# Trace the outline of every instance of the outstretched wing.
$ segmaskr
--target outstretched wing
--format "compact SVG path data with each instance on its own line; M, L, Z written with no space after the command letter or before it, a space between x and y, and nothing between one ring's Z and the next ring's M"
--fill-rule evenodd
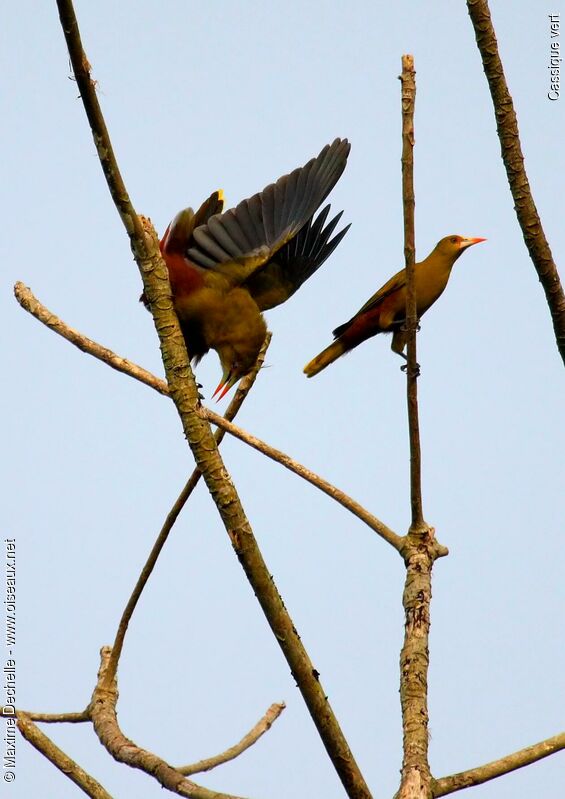
M331 205L327 205L318 215L315 221L311 217L297 234L284 245L264 267L254 272L244 285L252 295L261 311L270 309L289 299L300 287L327 259L345 235L350 226L349 224L335 236L330 238L341 217L343 212L339 213L324 227Z
M163 254L169 254L176 253L180 255L185 255L187 247L191 245L193 232L195 228L206 223L212 215L222 212L224 199L222 190L217 190L212 193L202 204L196 213L189 207L179 212L168 226L160 242L160 249Z
M195 265L222 273L234 284L240 284L244 282L298 234L305 225L312 220L313 215L334 186L344 170L350 149L347 139L337 139L330 145L326 145L317 157L312 159L305 165L282 177L249 199L243 201L235 208L209 218L207 223L195 228L186 255Z

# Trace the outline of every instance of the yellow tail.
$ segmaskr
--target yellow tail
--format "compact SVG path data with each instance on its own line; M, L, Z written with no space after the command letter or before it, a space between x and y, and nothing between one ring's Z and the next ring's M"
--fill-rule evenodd
M342 341L338 339L326 348L306 365L303 370L307 377L313 377L342 355L346 349Z

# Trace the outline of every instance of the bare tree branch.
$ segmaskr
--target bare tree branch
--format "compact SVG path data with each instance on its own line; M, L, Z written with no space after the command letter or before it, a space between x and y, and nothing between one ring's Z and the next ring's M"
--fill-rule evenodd
M176 794L194 799L237 799L237 797L207 789L189 780L177 770L155 754L138 746L123 734L118 724L116 710L118 695L116 680L108 681L106 675L111 651L110 647L103 647L101 651L101 663L98 676L98 681L93 693L90 708L93 725L101 743L115 760L142 771L154 778L165 788Z
M434 560L433 551L433 527L428 534L411 532L408 537L405 554L407 571L403 599L405 615L405 633L403 646L400 655L400 691L403 731L403 761L401 775L401 786L397 795L398 799L428 799L431 781L428 757L428 707L427 703L428 689L430 608L431 600L431 572Z
M28 714L19 710L17 725L21 734L33 747L43 755L67 777L77 785L85 794L93 799L112 799L111 795L92 777L50 740L33 722Z
M353 499L336 487L289 456L239 427L230 423L233 408L239 406L243 400L246 377L223 418L208 408L199 407L199 414L223 431L222 435L227 432L285 467L321 490L359 518L397 550L401 550L405 539L393 532L390 528ZM64 338L77 345L80 349L165 395L169 395L168 389L165 383L146 370L132 362L125 359L71 328L37 300L29 289L17 282L15 289L15 294L22 307ZM196 470L176 502L181 502L185 491L192 491L191 483L195 478ZM447 549L441 547L438 551L438 556L447 554Z
M404 219L404 247L407 282L406 305L407 355L407 397L410 450L410 473L412 528L420 528L424 525L422 506L421 483L421 455L419 429L417 390L418 374L416 333L418 326L417 301L415 283L415 243L414 216L415 202L413 168L414 126L414 114L416 90L414 63L412 55L403 55L402 60L401 84L402 88L402 188Z
M368 799L370 793L331 707L322 685L264 561L236 490L225 467L208 423L198 415L199 400L198 391L189 363L185 344L173 306L166 267L160 255L157 237L149 222L138 217L125 191L113 153L112 146L90 76L88 61L81 44L78 26L71 0L57 0L61 20L74 72L108 185L131 241L132 249L142 275L144 291L149 301L160 343L168 386L182 423L184 433L236 553L291 670L332 762L349 796L353 799Z
M267 732L286 707L285 703L273 703L266 713L252 729L242 738L240 742L222 753L206 759L201 760L191 765L177 767L178 771L186 776L198 773L209 771L218 766L234 759L256 743L263 734Z
M417 380L419 369L416 359L417 304L414 276L415 251L414 214L415 204L413 170L415 83L414 58L410 55L403 55L402 63L402 184L407 282L407 302L406 321L408 350L407 369L407 402L410 448L411 525L402 549L407 569L403 600L405 615L405 635L400 657L400 692L403 732L403 759L398 799L427 799L430 795L431 775L428 756L428 733L427 680L429 661L428 642L431 595L431 569L440 549L434 539L433 532L426 524L423 517L421 489L421 467L417 391Z
M27 719L35 722L50 723L82 723L90 721L90 713L88 708L80 712L62 713L57 714L51 713L42 713L32 712L25 710L16 709L14 714L18 717L23 714ZM4 708L0 705L0 716L4 716Z
M318 488L355 515L398 551L403 547L404 538L399 536L366 509L342 491L321 477L294 460L284 453L228 421L208 408L202 407L200 413L204 418L283 466Z
M432 790L433 797L441 797L462 789L478 785L538 761L555 753L565 749L565 732L559 734L479 767L438 779L433 781Z
M505 77L487 0L467 0L468 12L472 22L485 73L489 86L493 103L502 157L505 166L517 216L529 254L542 285L551 314L558 349L565 363L565 297L558 273L531 191L524 165L524 158L521 147L517 120L512 99Z
M30 289L20 282L16 282L14 289L14 294L21 307L49 328L72 343L82 351L91 355L116 370L126 374L154 389L164 395L169 396L169 391L166 382L134 363L116 354L109 349L88 338L68 325L53 313L36 298Z
M91 67L83 48L77 20L71 0L57 0L58 11L74 74L92 133L95 146L112 198L128 234L136 257L145 258L149 253L145 246L145 230L131 203L117 163L106 125L96 94L96 82L91 77Z
M154 544L124 611L118 627L108 666L108 679L113 680L116 674L126 632L137 603L154 567L171 530L182 509L198 483L201 476L200 470L196 467L167 516L163 526ZM263 364L266 352L272 336L268 333L253 370L242 380L240 385L226 412L226 418L230 420L234 418L253 385L258 374ZM215 435L217 446L221 441L224 435L223 430L218 430Z

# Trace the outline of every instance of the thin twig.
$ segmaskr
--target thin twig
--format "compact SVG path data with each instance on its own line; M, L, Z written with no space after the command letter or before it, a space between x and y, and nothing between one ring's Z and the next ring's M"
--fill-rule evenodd
M111 650L108 646L101 649L101 661L97 684L94 690L90 706L92 720L95 731L101 743L115 760L142 771L154 778L165 788L181 796L197 799L238 799L231 795L210 790L198 785L187 778L164 760L153 753L140 747L122 733L117 720L116 706L118 697L116 680L108 681L105 675L108 667Z
M18 717L23 714L28 719L35 722L50 723L82 723L90 721L90 713L88 708L80 712L64 713L55 714L53 713L39 713L16 709L15 714ZM0 706L0 716L4 715L4 708Z
M14 294L21 307L53 331L73 344L82 351L89 354L118 371L122 372L154 389L165 396L170 395L166 382L134 363L116 354L111 350L86 337L78 331L69 326L53 313L36 298L30 289L20 282L16 282L14 289Z
M558 349L565 363L565 296L558 273L531 191L524 164L524 158L521 147L517 120L512 100L505 77L487 0L467 0L468 12L474 27L475 35L493 102L502 158L505 166L516 213L530 257L543 287L552 318Z
M200 480L201 474L199 469L195 468L167 516L160 532L154 544L120 620L107 669L107 679L111 681L115 678L126 632L136 606L171 530L182 509ZM235 417L253 385L258 374L263 364L266 352L272 336L268 333L253 370L243 379L235 395L226 411L225 418L230 420ZM215 436L218 446L224 435L224 431L218 430Z
M286 707L285 703L273 703L266 713L252 729L235 745L220 754L206 759L201 760L193 764L180 767L176 767L178 771L186 776L209 771L220 765L233 760L257 742L262 735L267 732Z
M78 27L71 0L57 0L73 68L108 185L130 238L131 246L143 280L144 291L149 301L159 339L168 386L182 423L183 431L231 541L233 547L294 676L325 747L350 799L368 799L370 793L328 700L323 687L266 565L236 490L220 455L209 424L198 415L199 400L198 391L189 363L186 347L174 309L166 267L160 255L157 236L148 220L139 220L126 193L122 196L116 179L117 165L106 158L112 147L89 73L88 60L81 45Z
M202 407L200 411L201 415L209 421L250 446L283 466L318 488L355 515L398 551L402 550L405 539L395 533L376 517L342 491L321 477L294 460L284 453L228 421L208 408Z
M434 797L441 797L462 789L478 785L538 761L555 753L565 749L565 731L559 734L479 767L441 778L433 781L432 789Z
M93 799L112 799L111 795L92 777L50 740L33 722L29 714L19 711L17 725L21 734L33 747L43 755L67 777L77 785L85 794Z

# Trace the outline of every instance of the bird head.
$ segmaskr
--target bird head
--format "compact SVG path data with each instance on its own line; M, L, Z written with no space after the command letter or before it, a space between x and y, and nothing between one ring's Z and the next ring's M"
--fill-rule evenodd
M453 234L442 239L436 246L435 251L439 254L444 255L454 262L468 247L486 240L485 238L473 237L466 237Z
M217 397L217 401L221 400L225 395L239 380L250 372L255 364L266 334L266 330L258 337L250 337L244 341L229 342L216 347L223 371L222 378L212 397Z

